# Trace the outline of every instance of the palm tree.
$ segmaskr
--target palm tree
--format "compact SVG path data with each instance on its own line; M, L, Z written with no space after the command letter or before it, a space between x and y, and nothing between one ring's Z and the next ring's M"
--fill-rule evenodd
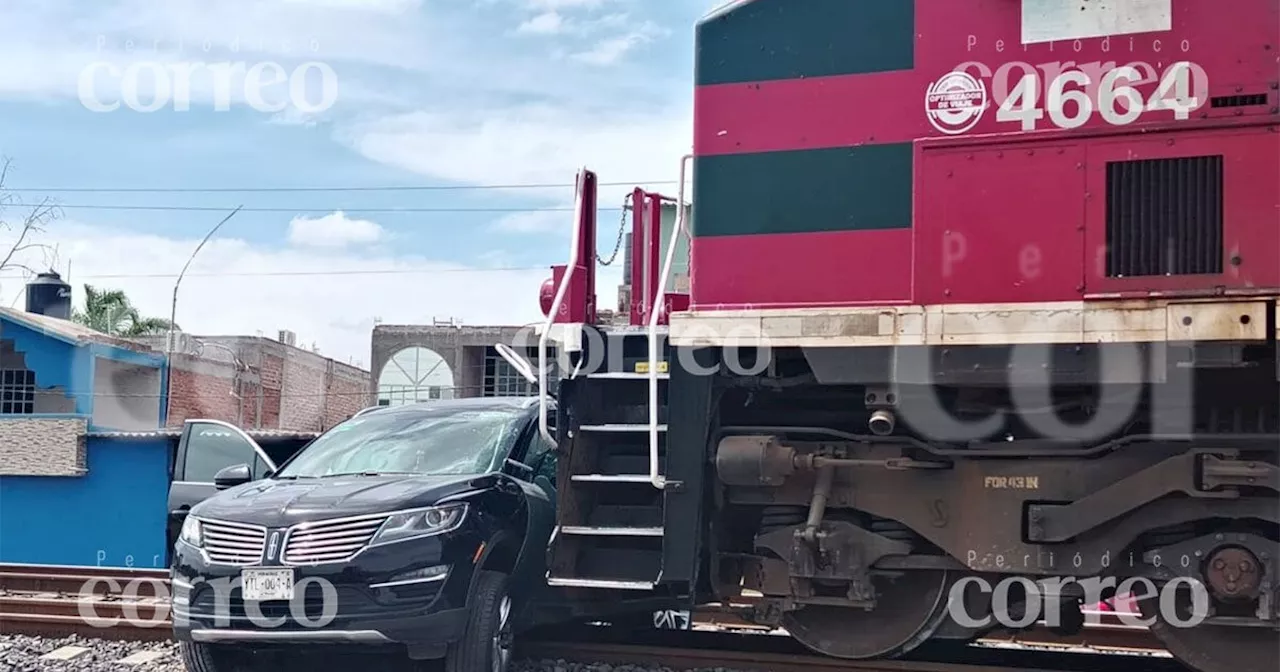
M85 307L83 311L77 309L73 311L72 320L77 323L100 332L121 337L131 337L164 334L170 329L170 322L164 318L143 317L131 303L126 294L120 290L98 290L86 283L85 288Z

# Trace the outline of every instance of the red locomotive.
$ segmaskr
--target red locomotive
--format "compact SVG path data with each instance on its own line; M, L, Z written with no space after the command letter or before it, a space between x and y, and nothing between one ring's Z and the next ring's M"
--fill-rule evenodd
M1171 653L1202 672L1264 669L1280 644L1280 362L1276 311L1280 301L1280 0L1086 0L757 0L731 3L698 25L691 207L666 197L636 192L631 327L597 324L595 305L595 175L580 175L575 259L556 269L544 301L543 356L552 341L568 359L545 431L559 444L558 529L551 547L550 583L634 608L733 600L749 589L760 594L756 616L822 653L851 659L899 655L933 639L972 640L991 628L1078 614L1077 606L1129 593ZM671 240L656 234L662 203L680 204L680 234L692 239L688 292L668 292Z

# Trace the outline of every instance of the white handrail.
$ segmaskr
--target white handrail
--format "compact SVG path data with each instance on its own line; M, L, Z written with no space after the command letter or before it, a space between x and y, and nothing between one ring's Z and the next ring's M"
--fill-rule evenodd
M686 210L684 204L686 176L686 164L692 159L692 155L684 155L681 160L679 176L677 225L673 231L650 309L648 329L649 397L649 454L650 462L649 481L656 489L665 489L665 477L659 473L658 440L658 382L657 327L660 314L665 308L665 288L674 258L680 232L684 226Z
M538 383L539 379L534 373L532 369L532 365L523 357L517 353L509 346L504 343L497 343L493 346L500 356L501 356L523 377L530 383Z
M538 348L539 420L539 431L543 439L554 448L558 448L558 443L550 433L547 418L547 391L546 346L553 324L565 297L570 282L580 261L579 256L579 244L581 232L586 172L585 166L579 173L576 187L574 213L574 220L570 244L571 249L570 262L562 279L545 321Z

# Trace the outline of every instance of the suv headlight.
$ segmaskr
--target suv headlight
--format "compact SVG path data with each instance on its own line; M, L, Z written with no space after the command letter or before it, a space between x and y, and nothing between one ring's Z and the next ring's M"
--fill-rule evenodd
M184 542L195 547L201 547L203 542L202 526L200 520L192 516L188 515L184 520L180 534L180 539Z
M439 534L455 529L460 525L468 510L467 504L460 503L398 512L391 515L382 525L371 540L369 545L374 545Z

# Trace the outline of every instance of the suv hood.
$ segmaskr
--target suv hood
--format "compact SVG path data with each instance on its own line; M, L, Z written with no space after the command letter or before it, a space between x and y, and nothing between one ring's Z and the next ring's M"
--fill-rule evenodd
M430 506L449 496L489 488L496 483L495 477L482 475L419 476L415 475L389 475L385 476L344 476L312 479L282 480L267 479L241 485L222 492L200 503L191 510L192 516L273 527L285 527L300 523L342 517L395 511L401 509Z

